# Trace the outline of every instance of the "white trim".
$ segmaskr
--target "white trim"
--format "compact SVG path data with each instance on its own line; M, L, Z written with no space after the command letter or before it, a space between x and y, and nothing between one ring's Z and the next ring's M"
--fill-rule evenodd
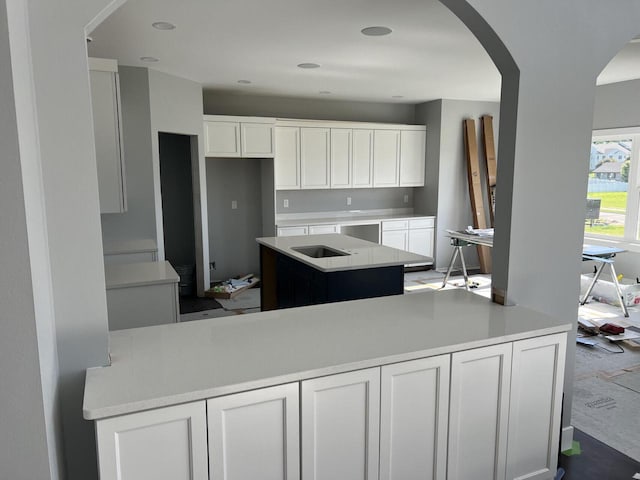
M563 427L561 433L561 438L560 451L563 452L572 448L573 439L574 433L574 428L572 425L567 427Z

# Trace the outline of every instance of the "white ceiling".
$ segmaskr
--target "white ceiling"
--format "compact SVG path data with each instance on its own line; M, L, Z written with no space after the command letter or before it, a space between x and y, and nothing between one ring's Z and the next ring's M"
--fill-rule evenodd
M250 94L386 102L417 103L440 98L498 101L500 97L500 75L487 54L469 30L437 0L182 0L130 0L92 32L88 51L91 56L117 59L121 65L144 66L202 83L205 89ZM640 77L640 44L634 43L627 46L602 74L599 83L607 83ZM388 26L394 32L384 37L366 37L359 32L364 26ZM176 30L158 31L150 25L158 20L176 24ZM322 67L312 70L302 70L296 66L305 62L319 63ZM145 56L157 57L159 62L147 64L139 59ZM249 85L238 84L238 80L251 80Z

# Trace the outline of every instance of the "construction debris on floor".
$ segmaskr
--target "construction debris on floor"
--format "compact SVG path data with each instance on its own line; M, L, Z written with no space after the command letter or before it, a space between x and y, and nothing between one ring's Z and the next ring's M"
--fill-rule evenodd
M213 286L213 287L205 292L205 296L220 299L232 299L244 291L259 284L260 279L252 274L249 274L238 278L233 278L225 281Z

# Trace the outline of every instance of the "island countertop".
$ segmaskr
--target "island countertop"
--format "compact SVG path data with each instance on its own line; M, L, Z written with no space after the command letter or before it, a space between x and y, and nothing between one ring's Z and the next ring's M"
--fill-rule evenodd
M255 239L258 243L290 257L323 272L328 272L413 264L420 263L433 263L433 258L420 255L341 234L323 234L320 235L286 236L280 237L265 237ZM323 258L313 258L294 250L293 247L306 247L309 246L326 246L347 253L348 255Z
M568 331L571 324L522 307L503 307L472 293L456 289L367 299L263 312L254 314L140 328L110 332L112 366L87 369L83 410L85 419L93 420L343 372Z

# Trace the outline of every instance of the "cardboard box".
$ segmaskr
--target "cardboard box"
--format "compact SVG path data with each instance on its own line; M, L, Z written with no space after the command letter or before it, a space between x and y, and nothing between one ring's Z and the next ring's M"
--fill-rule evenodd
M593 299L600 302L620 306L620 299L618 299L614 284L609 275L607 280L608 272L603 272L591 292ZM621 292L625 302L626 306L634 306L640 304L640 285L633 279L622 278L619 282ZM581 297L585 294L589 286L593 279L593 274L583 274L581 277Z

